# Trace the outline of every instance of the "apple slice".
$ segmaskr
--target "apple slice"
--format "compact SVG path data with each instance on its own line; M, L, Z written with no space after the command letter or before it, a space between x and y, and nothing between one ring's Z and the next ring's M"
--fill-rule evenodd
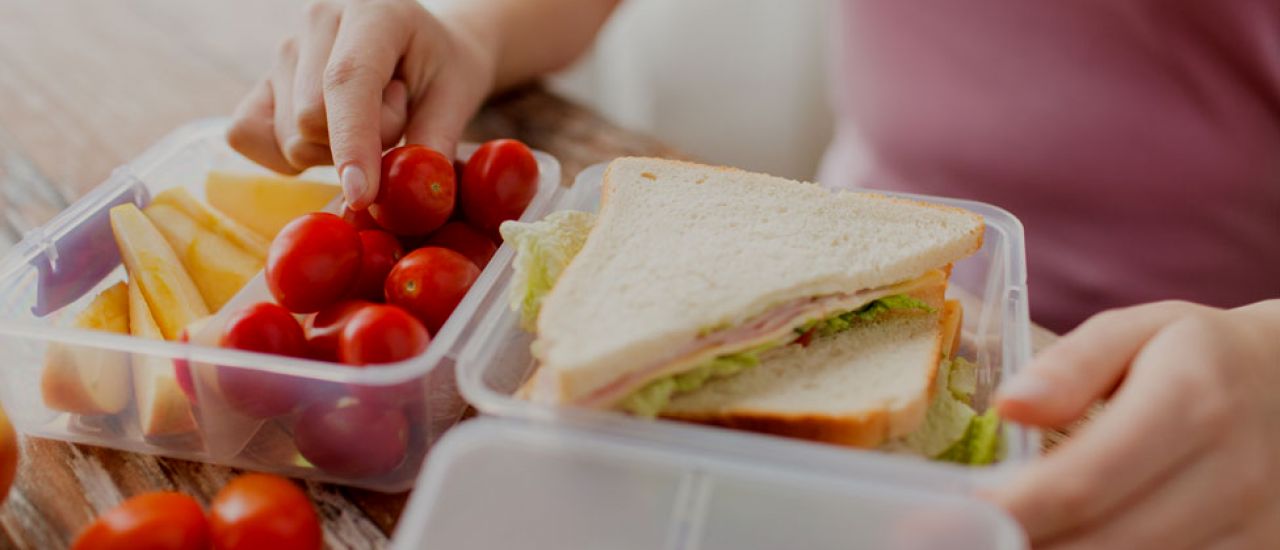
M129 360L125 352L97 349L51 342L46 352L41 382L42 395L46 406L56 410L86 415L116 414L127 406L130 394ZM120 281L101 293L74 319L73 327L124 334L129 334L128 284Z
M195 431L196 425L190 403L179 385L171 360L167 357L149 356L135 356L133 363L133 385L141 429L146 437L151 437L175 435ZM137 337L160 340L164 338L138 285L129 287L129 319L130 333Z
M143 211L167 241L194 282L210 311L217 311L237 294L241 288L264 267L263 261L238 247L218 233L212 232L199 224L185 212L166 204L152 204Z
M184 328L196 320L209 315L209 310L196 285L165 238L141 210L130 202L110 209L110 221L119 249L132 283L138 285L160 330L167 341L176 339Z
M205 184L206 199L213 207L268 238L274 238L287 223L304 214L323 210L340 192L338 185L278 176L240 174L215 170L208 173Z
M19 455L16 435L6 416L4 410L0 407L0 504L4 501L8 491L14 479Z
M265 261L270 242L251 228L219 211L209 207L199 201L184 188L173 188L160 193L154 197L152 205L169 205L186 214L206 229L220 235L232 243L260 260Z

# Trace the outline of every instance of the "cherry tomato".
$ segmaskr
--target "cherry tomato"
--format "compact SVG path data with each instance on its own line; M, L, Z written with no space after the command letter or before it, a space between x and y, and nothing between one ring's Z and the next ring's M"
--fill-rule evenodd
M262 474L247 474L234 479L217 494L210 506L209 518L214 546L219 550L312 550L321 548L323 538L319 520L306 494L292 482L278 476Z
M373 218L367 209L356 211L348 207L344 209L342 218L359 231L370 229L381 229L381 227Z
M16 435L3 409L0 409L0 504L4 501L15 476L19 454Z
M79 535L72 545L72 550L163 550L167 549L180 550L206 549L210 547L210 526L199 503L189 496L173 492L157 492L139 495L129 499L117 507L100 516L83 531Z
M387 279L385 290L388 303L402 307L423 322L431 333L437 333L479 276L481 270L468 259L455 251L438 247L425 247L406 255L392 270Z
M184 358L176 358L173 360L175 373L175 377L180 389L193 404L197 401L196 392L188 361ZM189 343L191 339L191 334L200 332L203 328L214 316L208 316L193 322L180 333L178 341L182 343Z
M293 313L311 313L344 297L356 281L361 266L361 240L355 228L335 215L327 213L311 213L300 217L286 225L277 236L269 249L266 267L266 281L276 301Z
M349 297L382 302L386 276L403 255L403 248L395 236L380 230L364 230L359 232L362 248L361 262L356 281L351 290Z
M536 194L539 174L537 162L529 148L517 140L501 139L487 142L481 145L467 162L459 190L461 207L468 221L475 227L495 239L499 239L498 228L503 221L518 219Z
M345 300L324 308L315 314L307 317L304 325L304 329L311 357L320 360L334 362L339 362L340 335L352 316L361 309L374 303L363 300Z
M346 477L366 477L387 473L399 466L406 456L410 431L407 418L399 406L377 403L349 396L313 404L304 409L294 428L294 439L297 449L309 462L329 473Z
M352 316L343 330L340 340L339 355L343 364L362 367L394 363L415 357L426 350L430 342L429 332L418 320L403 310L395 306L380 305L366 307ZM357 396L367 401L385 404L403 404L423 398L423 386L420 379L415 378L399 383L387 385L352 385L350 389Z
M306 357L308 349L306 339L301 326L289 311L274 303L262 302L247 307L237 312L227 321L220 343L222 347L294 357ZM220 392L229 405L246 415L257 418L267 418L284 414L293 410L302 398L303 388L295 379L285 375L232 367L218 367L218 385Z
M497 246L493 241L464 222L454 221L446 224L431 234L425 242L423 246L434 246L446 248L456 251L466 257L482 270L496 252Z
M426 349L430 342L429 332L417 319L398 307L387 305L370 305L361 309L351 316L342 330L340 338L339 357L344 364L359 366L392 363L415 357Z
M368 209L373 218L385 229L397 235L424 235L443 225L454 209L456 190L456 184L452 162L442 154L422 145L405 145L393 149L386 153L382 159L381 180L377 196Z

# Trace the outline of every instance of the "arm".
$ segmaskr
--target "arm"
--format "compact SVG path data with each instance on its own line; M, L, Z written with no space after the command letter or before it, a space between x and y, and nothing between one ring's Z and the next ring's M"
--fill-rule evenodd
M344 3L318 2L309 5L304 32L283 42L272 70L239 105L227 138L232 147L259 163L282 173L296 173L311 166L332 163L337 168L349 206L358 210L367 207L378 195L381 152L401 141L424 144L452 156L464 127L488 95L566 65L586 49L618 0L455 0L442 5L435 15L414 0L354 0Z
M485 44L495 62L493 91L503 90L567 66L589 48L619 0L462 0L451 2L439 12L442 19L455 22Z

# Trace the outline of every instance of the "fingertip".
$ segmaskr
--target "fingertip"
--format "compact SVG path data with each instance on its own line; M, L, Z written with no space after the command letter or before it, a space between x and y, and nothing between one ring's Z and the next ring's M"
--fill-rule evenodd
M1003 397L998 395L995 402L996 410L1000 417L1007 420L1023 424L1034 425L1041 425L1040 421L1043 417L1035 403L1023 401L1015 398Z
M339 176L347 205L353 210L363 210L371 204L376 197L377 182L370 177L370 172L355 163L349 163L342 166L339 171Z
M1078 394L1080 389L1068 384L1056 384L1033 371L1021 373L1001 385L997 390L994 401L997 412L1002 417L1019 423L1043 427L1060 425L1073 421L1080 413L1082 408L1076 405L1077 401L1088 400L1090 396Z

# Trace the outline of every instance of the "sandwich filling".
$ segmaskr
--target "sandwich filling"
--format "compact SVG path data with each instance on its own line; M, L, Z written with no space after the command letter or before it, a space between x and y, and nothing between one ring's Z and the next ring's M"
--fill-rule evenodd
M811 330L816 330L819 336L833 334L852 325L851 320L874 317L891 309L932 309L929 305L910 297L910 293L936 285L945 284L946 274L941 270L934 270L919 278L892 286L853 293L800 299L775 308L742 325L704 335L677 349L669 356L657 359L644 369L638 369L589 395L578 404L599 408L621 408L642 416L655 416L676 391L693 391L714 374L718 377L731 375L756 364L760 352L796 341ZM679 377L688 374L682 384L670 379Z
M711 380L734 375L759 364L761 354L771 349L796 342L811 336L827 337L849 329L861 322L869 322L892 310L910 310L933 311L933 306L904 294L896 294L877 299L857 309L819 319L803 322L788 333L782 334L778 339L757 345L745 351L718 356L688 370L651 381L621 400L616 407L643 417L656 417L676 394L695 391Z

